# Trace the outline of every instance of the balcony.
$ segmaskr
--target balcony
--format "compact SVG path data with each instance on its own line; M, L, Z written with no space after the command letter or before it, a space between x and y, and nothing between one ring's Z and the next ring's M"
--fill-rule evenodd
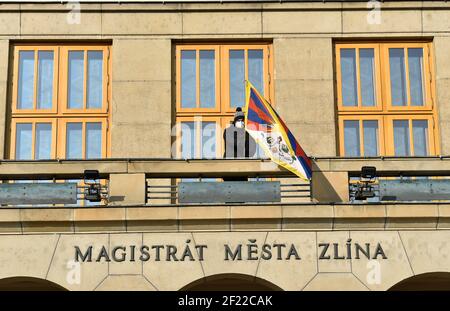
M201 160L137 159L19 161L3 160L0 164L0 179L5 182L32 180L47 180L55 183L83 179L84 170L98 170L104 193L104 201L96 205L86 204L84 197L85 186L79 184L77 192L77 204L0 204L0 233L78 232L152 232L268 230L281 231L310 230L339 230L358 229L379 230L402 229L448 229L450 225L450 199L419 201L404 201L350 202L351 178L358 177L362 166L373 166L377 168L377 176L391 178L402 176L450 176L450 157L366 158L340 158L332 157L313 159L313 178L310 184L302 181L289 172L267 160L231 159ZM202 182L221 181L221 177L247 177L250 181L279 182L279 201L255 202L250 201L234 202L180 202L179 182Z

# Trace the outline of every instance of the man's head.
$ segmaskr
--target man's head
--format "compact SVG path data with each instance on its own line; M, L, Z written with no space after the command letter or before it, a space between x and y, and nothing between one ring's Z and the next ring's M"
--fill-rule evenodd
M236 127L240 128L244 128L244 123L245 117L243 112L242 111L241 107L237 107L236 110L234 117L234 121L233 122Z

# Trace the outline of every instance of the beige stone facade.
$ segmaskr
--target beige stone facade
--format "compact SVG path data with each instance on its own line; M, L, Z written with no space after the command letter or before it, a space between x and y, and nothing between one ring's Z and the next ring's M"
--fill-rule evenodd
M379 172L427 173L431 176L450 174L449 158L437 156L422 158L338 158L339 148L336 107L335 42L339 40L429 40L433 47L440 155L450 154L450 14L450 3L442 1L387 1L381 4L382 23L374 25L367 23L367 3L306 2L198 3L87 3L82 1L80 24L68 24L69 7L65 4L0 3L0 151L3 159L9 159L12 88L11 73L13 64L12 45L19 42L98 42L111 44L112 79L110 159L95 161L0 161L0 178L5 179L57 176L63 178L80 177L85 169L96 169L109 183L109 201L107 206L87 207L78 206L0 207L0 289L21 287L76 290L185 290L221 287L222 282L235 288L282 290L378 290L401 289L403 283L416 278L423 281L422 286L450 289L450 206L448 202L355 204L349 201L348 176L357 174L363 166L375 166ZM273 67L274 101L278 111L309 156L314 157L311 201L285 201L275 204L175 204L169 199L159 199L148 205L148 185L171 185L176 177L214 177L228 175L286 177L287 171L265 160L171 160L172 128L175 117L175 44L181 42L271 42L273 46ZM140 259L142 246L148 246L149 259ZM242 258L231 258L240 244ZM81 260L91 250L92 260ZM158 260L157 250L151 246L161 246Z
M2 264L1 277L6 279L18 276L46 280L69 290L180 290L200 280L206 283L211 276L241 275L253 278L256 283L263 281L270 284L272 289L295 290L387 290L406 279L428 273L449 271L449 231L382 230L370 231L291 231L287 232L271 231L245 232L167 232L113 233L108 229L109 233L76 233L34 234L30 233L2 235L1 242L2 251L1 260ZM136 261L131 261L130 245L136 246L136 250L142 246L169 245L177 248L177 261L173 258L166 259L166 250L162 248L160 261L152 251L148 261L139 261L137 252ZM294 256L287 260L287 251L282 250L282 258L277 258L277 252L273 249L271 260L260 256L261 248L265 245L295 244L299 259ZM364 258L355 258L354 243L371 243L371 253L379 242L387 258L379 256L376 260ZM206 245L202 260L194 253L195 260L182 259L181 255L188 244L194 252L197 245ZM227 260L223 245L230 245L233 251L235 246L244 245L242 259ZM92 245L92 262L76 262L75 247L79 247L84 254ZM257 260L248 260L246 251L250 242L258 251ZM125 261L117 262L112 259L112 250L118 246L127 248L115 253L120 259L125 253ZM353 258L346 258L346 243L351 238ZM99 258L99 253L104 246L110 257ZM324 256L320 257L325 245L331 244ZM338 245L338 260L335 256L334 244Z
M93 4L81 3L81 24L68 25L67 21L68 7L63 4L1 4L2 25L0 32L0 95L4 104L8 102L7 93L10 43L19 40L89 40L112 41L113 64L112 137L112 157L170 157L173 98L172 93L173 73L171 60L173 43L181 40L196 41L207 40L269 40L273 42L275 99L278 111L284 116L290 128L310 156L336 156L336 133L333 54L333 41L339 39L432 38L436 62L436 78L442 155L449 153L447 109L442 103L448 101L446 82L450 75L446 50L449 45L449 29L445 24L446 14L450 14L448 4L441 1L388 2L381 4L382 23L378 25L367 24L367 3L243 3L203 4L193 3L137 4ZM161 147L156 150L141 141L152 140ZM2 105L3 109L1 125L5 123L6 105Z

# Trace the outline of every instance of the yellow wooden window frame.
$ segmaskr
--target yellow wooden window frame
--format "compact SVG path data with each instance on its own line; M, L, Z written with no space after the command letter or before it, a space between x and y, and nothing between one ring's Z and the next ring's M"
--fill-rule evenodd
M344 156L345 154L344 149L343 120L360 120L360 137L362 138L361 120L379 120L379 137L380 155L394 156L393 119L424 120L429 120L429 127L428 131L429 139L429 155L440 154L440 141L439 130L437 124L437 109L434 103L435 96L434 61L434 57L432 49L432 42L420 42L402 41L396 42L382 41L380 42L339 42L335 44L336 66L337 122L338 120L339 146L339 155ZM378 59L375 66L377 81L377 92L376 97L377 107L361 107L359 73L358 69L358 107L344 107L342 103L342 85L340 59L341 50L347 48L353 48L357 49L372 47L376 50L375 54ZM403 48L405 51L405 63L408 63L407 52L407 48L423 48L424 75L423 79L425 95L425 106L410 106L410 99L409 80L407 80L408 106L392 106L391 101L389 57L389 48ZM406 71L407 79L409 79L409 74L407 69ZM361 150L361 155L364 155L363 150ZM363 140L360 147L363 148Z
M213 116L204 116L206 117L198 116L182 116L177 118L175 130L175 134L177 138L175 145L175 153L177 158L181 158L182 153L181 152L181 128L180 123L185 122L205 121L206 122L216 122L216 140L216 155L218 158L222 158L224 153L225 143L223 137L223 133L226 128L230 126L234 116L226 115L224 116L215 117ZM195 150L196 154L200 154L200 147L201 146L197 145ZM199 128L196 128L197 132L196 131L197 135L196 139L198 140L200 135Z
M175 157L181 158L181 129L180 122L191 122L198 119L206 122L213 121L218 125L216 146L217 150L217 157L222 157L224 148L223 135L223 130L228 127L234 116L235 108L229 106L229 65L228 54L230 49L239 49L245 51L245 77L248 77L248 50L259 49L263 49L263 68L264 90L265 95L274 106L274 92L272 80L273 64L272 50L273 48L271 43L219 43L215 44L207 43L200 43L196 44L184 43L177 44L175 48L176 68L175 72L176 76L176 104L175 133L176 137L175 148ZM200 108L199 103L199 50L215 50L216 78L216 107L212 108ZM181 108L181 50L192 50L196 51L196 100L197 98L196 108ZM196 146L196 155L199 154L200 146ZM197 135L200 135L200 131L197 131Z
M354 44L349 46L347 45L336 45L336 72L337 86L338 84L337 90L338 106L340 111L350 111L348 112L357 111L380 111L383 109L382 104L382 98L380 54L379 44ZM357 89L357 106L344 106L342 94L342 83L341 60L341 49L355 49L356 63ZM360 49L374 49L374 80L375 84L374 88L375 94L375 106L363 106L361 92L360 63Z
M14 51L14 62L13 64L14 76L12 88L12 113L15 114L52 114L57 112L58 100L58 86L59 51L58 53L59 48L55 46L15 46ZM38 54L43 51L52 51L54 56L53 61L53 84L52 109L37 109L38 81ZM22 51L34 51L34 79L33 83L34 87L33 98L33 109L20 109L17 107L18 103L19 72L19 57Z
M15 159L16 153L16 146L17 124L32 124L32 142L31 155L32 155L31 159L35 159L36 135L36 124L52 124L52 141L50 155L52 156L49 158L56 158L57 133L58 129L57 128L57 124L56 119L52 118L41 118L37 119L33 118L19 118L17 119L13 119L11 123L11 157Z
M229 59L230 50L244 50L245 70L245 79L248 79L248 50L263 50L263 78L264 92L263 96L269 100L273 105L273 98L271 88L271 66L273 65L271 62L271 51L272 45L265 44L263 45L259 44L249 45L237 45L225 45L221 47L221 69L222 73L221 77L222 101L223 102L222 111L229 112L234 112L236 108L235 107L231 107L230 102Z
M86 122L102 122L102 157L109 157L111 153L111 132L109 126L111 116L110 111L112 91L111 88L111 47L107 44L87 44L83 45L65 44L35 44L21 43L13 45L14 51L14 63L12 97L10 137L10 144L9 157L15 159L15 149L16 123L47 123L50 121L55 124L52 128L55 136L53 140L52 155L59 158L65 158L66 149L65 142L66 130L64 125L68 122L83 122L83 130ZM18 83L18 64L19 60L18 56L20 51L35 51L35 79L36 81L37 59L37 51L48 51L50 50L54 51L54 84L54 94L53 98L54 104L51 110L37 109L17 109ZM67 98L68 52L72 50L84 51L85 58L84 91L84 109L67 109ZM87 51L99 51L103 51L103 96L102 108L98 109L86 108L86 91ZM36 107L36 94L37 90L35 81L34 107ZM86 153L83 148L83 155ZM82 135L85 136L85 130Z
M181 132L182 134L181 124L187 122L194 122L195 130L195 154L193 158L202 158L201 151L201 145L199 144L201 136L200 125L203 122L215 122L216 126L216 157L221 157L222 145L221 147L220 141L222 134L221 127L222 121L222 117L202 116L185 116L177 118L176 126L177 135L176 148L176 154L178 158L182 157L181 143L182 145Z
M392 116L386 116L387 131L387 135L392 138L387 145L388 156L389 155L395 156L394 136L393 123L396 120L408 120L409 136L409 140L411 156L415 156L414 149L414 139L412 123L415 120L426 120L428 127L428 154L433 156L436 152L436 144L437 144L435 136L433 133L435 126L434 120L433 116L427 115L416 115L412 116L400 115L396 115Z
M430 44L416 43L407 43L403 44L399 43L383 44L383 46L384 70L386 74L386 81L385 85L386 91L386 97L385 101L387 106L387 111L402 111L406 110L411 111L411 110L422 111L427 110L431 111L433 107L432 78L432 68L431 64L432 60L430 53ZM391 90L389 49L393 48L404 49L405 70L407 105L405 106L392 106ZM411 106L411 98L409 74L409 60L408 49L411 48L423 48L423 66L424 100L424 106Z
M215 114L234 113L235 109L229 105L229 63L228 56L229 50L235 49L244 50L246 55L245 60L245 78L248 78L248 50L261 49L263 52L263 66L264 94L273 105L273 91L272 74L273 70L272 43L247 43L245 44L178 44L175 49L176 65L176 111L178 115L186 114L187 115L191 114L206 113ZM200 87L199 50L215 50L216 76L216 106L213 108L202 108L199 106L200 92ZM196 92L197 108L181 108L181 51L185 50L196 51Z
M60 150L60 155L61 153L62 158L66 158L67 144L66 146L67 138L67 123L82 123L82 158L86 160L86 123L102 123L102 158L107 157L108 149L107 133L106 129L108 125L106 118L67 118L59 120L59 127L61 128L59 138L60 145L63 146Z
M339 135L341 143L340 146L340 154L345 156L345 149L344 151L345 146L344 139L344 121L359 121L360 155L365 156L364 144L364 140L363 121L378 121L378 144L377 146L378 150L378 154L381 155L385 154L384 131L383 117L374 115L368 115L364 116L339 116Z
M213 45L208 45L182 46L178 45L176 48L176 57L177 61L176 70L177 83L176 96L176 106L177 112L183 112L187 113L194 112L220 112L221 103L220 88L219 82L220 80L220 57L219 46ZM183 108L181 105L181 55L182 51L196 51L196 108ZM214 51L215 53L215 106L210 108L200 107L200 51L204 51L202 50Z
M60 72L60 79L65 82L61 84L60 92L61 96L61 109L64 114L71 113L75 114L94 113L108 113L109 104L108 88L109 80L108 69L109 47L107 46L65 46L61 48L61 58L60 62L63 69ZM87 88L88 66L88 51L103 51L103 85L102 89L103 93L102 100L102 108L97 109L93 108L87 108ZM69 108L68 104L68 62L69 52L73 51L84 52L84 64L83 87L83 108L79 109Z

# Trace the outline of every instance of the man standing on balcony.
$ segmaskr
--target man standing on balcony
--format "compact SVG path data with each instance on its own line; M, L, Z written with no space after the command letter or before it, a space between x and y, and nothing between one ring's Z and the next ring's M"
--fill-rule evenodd
M224 158L251 158L255 156L256 152L256 143L252 137L248 133L245 129L245 117L241 107L237 107L235 112L234 119L230 126L225 129L223 134L224 142L225 147ZM247 177L233 176L228 177L224 177L223 180L226 181L247 181Z

